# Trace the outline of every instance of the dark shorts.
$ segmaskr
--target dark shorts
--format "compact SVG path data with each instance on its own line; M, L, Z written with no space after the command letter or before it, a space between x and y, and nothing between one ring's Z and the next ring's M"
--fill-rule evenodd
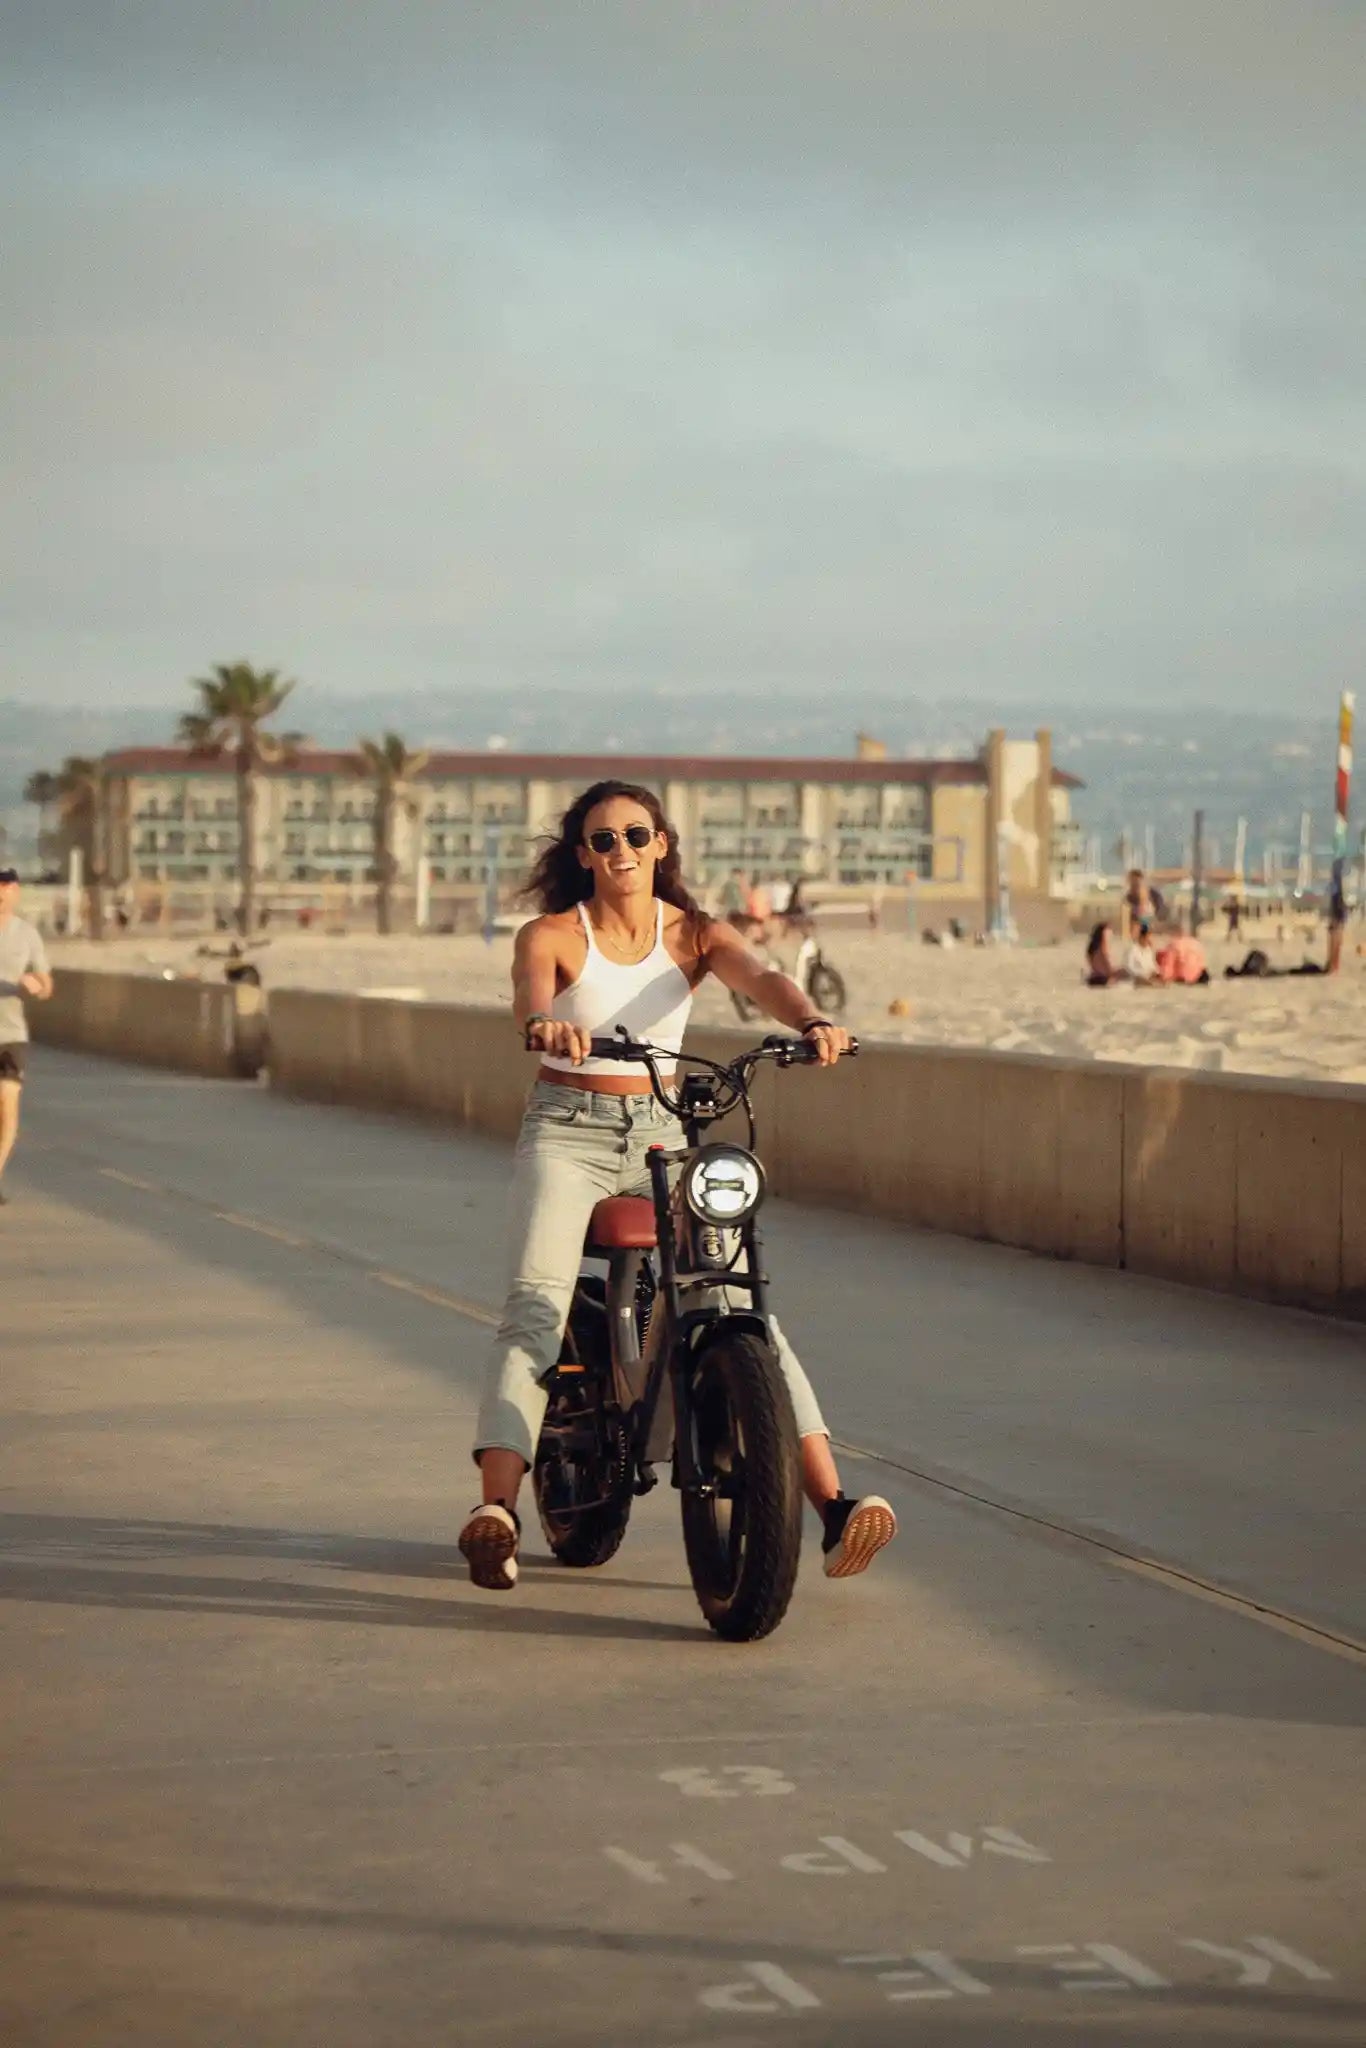
M23 1042L0 1044L0 1080L23 1081L27 1049L27 1044Z

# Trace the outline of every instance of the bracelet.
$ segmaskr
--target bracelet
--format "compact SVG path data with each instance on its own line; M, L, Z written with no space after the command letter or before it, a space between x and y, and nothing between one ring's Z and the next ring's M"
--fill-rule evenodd
M800 1028L803 1035L812 1030L819 1027L828 1028L835 1028L831 1020L818 1016L810 1018L803 1023Z
M551 1021L549 1013L537 1012L528 1016L523 1027L523 1035L529 1034L536 1025Z

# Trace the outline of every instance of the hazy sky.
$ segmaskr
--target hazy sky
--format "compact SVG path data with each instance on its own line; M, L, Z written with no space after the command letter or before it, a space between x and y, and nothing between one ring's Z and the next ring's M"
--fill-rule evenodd
M1366 10L1357 0L995 0L545 0L212 0L1 0L3 698L170 702L215 658L277 663L315 689L533 687L548 681L885 690L993 696L1025 717L1033 698L1271 706L1350 683L1365 642Z

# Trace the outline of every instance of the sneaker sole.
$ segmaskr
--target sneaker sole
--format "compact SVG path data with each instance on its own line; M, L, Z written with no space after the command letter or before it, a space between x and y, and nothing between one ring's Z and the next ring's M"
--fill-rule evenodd
M516 1558L517 1540L516 1533L490 1517L480 1519L460 1536L458 1546L468 1563L471 1582L480 1589L499 1591L512 1590L519 1572Z
M893 1509L883 1504L871 1504L849 1516L838 1547L824 1559L824 1574L829 1578L842 1578L859 1574L866 1569L872 1559L896 1535L897 1525Z

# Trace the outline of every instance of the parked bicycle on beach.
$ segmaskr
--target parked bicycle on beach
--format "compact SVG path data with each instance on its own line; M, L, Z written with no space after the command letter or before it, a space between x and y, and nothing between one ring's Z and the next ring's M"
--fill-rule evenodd
M814 1009L841 1017L847 1005L847 991L842 975L826 958L816 938L814 923L809 912L804 912L799 919L792 919L784 930L798 930L802 935L790 977L809 999ZM761 1012L758 1004L743 991L731 990L732 1006L743 1022L753 1021ZM755 955L781 970L781 962L771 954L766 934L746 930L745 935Z

